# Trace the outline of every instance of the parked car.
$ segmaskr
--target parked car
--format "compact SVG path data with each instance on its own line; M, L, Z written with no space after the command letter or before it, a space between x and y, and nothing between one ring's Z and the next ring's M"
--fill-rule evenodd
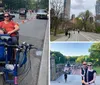
M46 10L44 9L39 9L38 11L37 9L36 18L39 19L48 19L48 14Z
M26 8L20 8L19 13L19 20L22 16L25 20L27 16L27 12Z

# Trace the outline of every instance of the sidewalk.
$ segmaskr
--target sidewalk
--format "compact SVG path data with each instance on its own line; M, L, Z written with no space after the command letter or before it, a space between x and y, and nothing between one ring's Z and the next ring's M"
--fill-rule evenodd
M53 36L55 39L52 41L66 41L68 38L68 36L65 36L64 32L63 34L58 34L55 36L51 35L49 36Z
M55 40L56 41L67 41L69 37L68 35L66 36L63 34L62 33L63 36Z
M65 84L64 80L64 76L63 75L60 77L55 81L51 81L50 84L51 85L81 85L81 76L79 75L68 75L68 80ZM96 81L96 85L100 85L100 76L97 76Z

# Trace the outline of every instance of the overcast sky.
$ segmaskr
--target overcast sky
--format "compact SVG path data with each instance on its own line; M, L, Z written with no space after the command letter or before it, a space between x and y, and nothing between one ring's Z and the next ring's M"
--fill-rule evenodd
M96 0L71 0L71 15L74 14L77 16L80 12L85 12L83 11L88 10L92 12L94 16L95 14L95 10Z

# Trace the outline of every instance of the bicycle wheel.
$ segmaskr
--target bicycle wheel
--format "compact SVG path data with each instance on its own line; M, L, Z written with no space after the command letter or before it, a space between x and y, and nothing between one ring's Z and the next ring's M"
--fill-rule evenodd
M5 76L6 75L2 74L2 79L1 77L2 84L0 82L0 85L1 85L7 85L5 80Z
M4 82L3 75L4 74L0 75L0 85L4 85Z

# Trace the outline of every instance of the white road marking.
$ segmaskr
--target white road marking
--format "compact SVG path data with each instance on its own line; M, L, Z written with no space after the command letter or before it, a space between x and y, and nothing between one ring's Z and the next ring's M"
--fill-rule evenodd
M98 41L100 41L100 39L95 39Z
M94 41L95 40L81 33L80 34L88 40L90 41Z

